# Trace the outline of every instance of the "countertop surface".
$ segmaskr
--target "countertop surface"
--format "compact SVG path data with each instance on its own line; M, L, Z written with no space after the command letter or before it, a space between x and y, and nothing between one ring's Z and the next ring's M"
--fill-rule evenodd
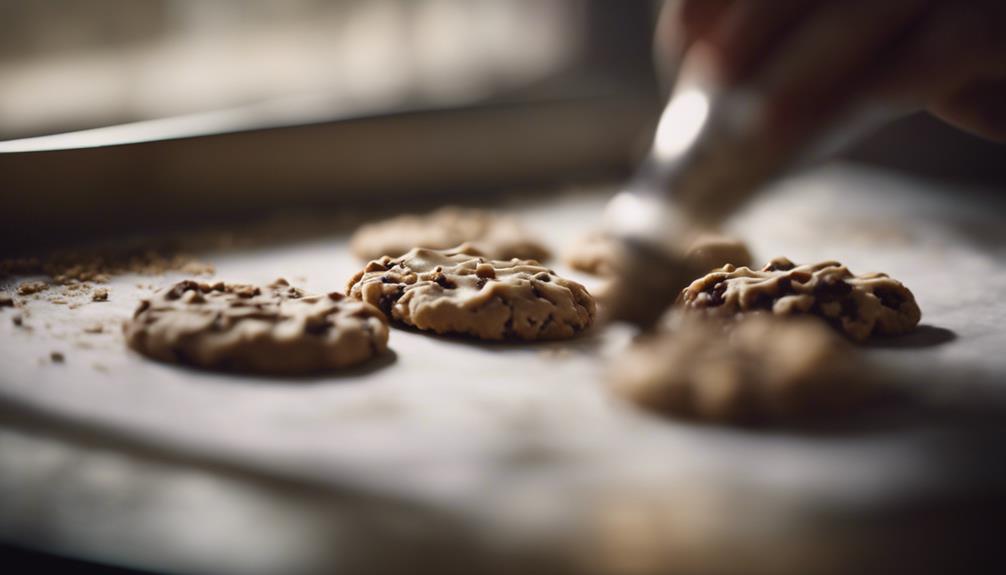
M759 262L782 254L795 261L839 259L857 273L885 271L912 288L925 315L919 333L863 350L914 382L931 411L893 414L871 424L827 432L731 429L665 420L639 412L610 395L603 384L606 360L629 344L632 334L626 327L610 326L569 342L534 345L484 344L393 329L389 356L346 374L296 379L220 375L151 362L125 348L119 327L144 296L185 276L114 276L107 303L76 295L54 304L51 292L22 298L23 326L15 326L11 309L0 311L0 423L0 536L27 544L136 566L240 572L367 566L378 550L442 548L474 560L525 561L572 570L654 573L673 565L687 571L714 572L750 557L751 572L794 572L826 561L836 572L874 556L881 545L914 545L899 511L924 506L962 505L1003 494L1001 426L932 408L973 396L992 411L1006 402L1006 207L977 203L954 187L838 164L784 181L730 223L730 229L748 241ZM347 226L291 240L197 254L216 268L215 280L265 284L281 276L309 291L344 291L346 280L362 266L349 252ZM499 208L519 214L557 253L598 224L609 187L527 196ZM554 269L596 288L600 281L573 273L556 260ZM30 277L6 279L8 289ZM896 530L905 539L875 536Z

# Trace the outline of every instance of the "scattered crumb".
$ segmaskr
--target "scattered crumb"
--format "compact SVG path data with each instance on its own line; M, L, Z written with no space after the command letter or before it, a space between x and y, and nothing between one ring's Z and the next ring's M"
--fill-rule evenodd
M105 288L99 288L94 291L92 295L92 301L99 302L104 302L108 301L109 290Z
M108 367L103 364L98 363L94 363L93 365L92 363L92 368L97 371L104 373L106 373L109 371Z
M50 300L49 298L50 303L58 305L65 305L68 303L66 299L60 298L51 298Z
M100 334L104 332L104 326L100 324L93 324L84 328L84 332L90 334Z
M14 307L14 302L13 298L9 295L5 293L0 293L0 307Z
M53 363L65 363L65 355L60 352L55 351L50 353L50 358Z
M12 322L15 326L19 327L23 327L23 315L21 314L17 314L12 317Z
M150 249L139 249L123 250L98 251L65 250L50 253L43 257L16 258L0 260L0 277L18 275L46 275L56 284L67 286L76 285L84 282L107 283L111 276L125 274L152 275L162 275L167 272L176 271L193 275L211 275L215 273L215 268L188 255L169 249L154 250Z
M50 287L46 282L38 281L32 282L23 282L18 285L17 291L19 295L32 295L46 290Z

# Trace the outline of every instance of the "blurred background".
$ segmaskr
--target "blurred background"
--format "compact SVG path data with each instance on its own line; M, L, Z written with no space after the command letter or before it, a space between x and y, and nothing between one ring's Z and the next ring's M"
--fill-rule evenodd
M6 177L2 193L10 208L0 215L0 229L8 248L108 232L110 224L141 229L190 222L196 209L202 219L240 217L290 206L373 204L375 195L410 199L508 189L626 173L659 105L649 56L654 3L634 2L621 6L586 0L368 0L364 1L102 0L87 2L45 1L4 2L0 11L0 141L0 170Z
M661 96L651 57L651 34L660 1L606 2L598 0L98 0L32 0L0 4L0 169L6 180L2 193L10 208L0 220L7 246L108 231L87 217L100 204L103 218L137 227L186 223L197 206L203 218L238 216L272 210L280 197L287 206L365 204L375 196L413 199L553 185L562 182L625 177L647 144ZM1006 182L1003 149L945 127L926 116L916 114L847 152L850 158L926 175L990 185Z
M324 101L328 112L388 111L437 103L461 103L499 96L585 71L585 63L600 64L613 80L637 81L645 70L650 8L644 1L614 10L605 3L582 0L296 0L282 1L260 0L43 0L6 2L0 8L0 137L6 139L261 104L276 100Z

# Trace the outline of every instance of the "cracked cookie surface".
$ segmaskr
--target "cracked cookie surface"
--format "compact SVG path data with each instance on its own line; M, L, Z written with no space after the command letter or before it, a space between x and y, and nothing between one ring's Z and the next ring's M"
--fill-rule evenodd
M677 324L636 341L610 368L608 381L618 395L646 409L681 417L714 422L739 423L776 423L845 412L867 401L872 395L868 370L862 369L854 349L819 320L807 317L783 318L766 315L752 316L736 323L719 321L690 315L675 317Z
M741 267L726 266L695 281L681 293L680 302L686 308L704 311L713 316L726 317L758 312L769 312L776 315L810 314L820 316L855 341L863 341L874 335L889 336L902 335L914 330L921 318L921 312L912 293L904 285L884 274L853 275L845 266L833 261L799 266L784 258L777 258L759 271Z
M577 283L560 277L536 262L515 259L504 261L487 259L469 245L450 250L434 250L417 248L398 258L385 257L371 262L349 282L348 292L351 296L380 307L391 319L416 328L441 334L461 334L487 340L551 340L571 338L591 325L595 314L595 302L585 288Z
M161 291L141 302L133 318L123 326L127 344L140 353L157 360L185 364L212 370L284 374L303 374L343 368L361 363L387 350L388 328L384 316L377 308L337 293L311 296L281 280L265 287L218 282L211 284L186 280Z
M514 258L543 261L550 257L549 250L538 242L530 238L528 233L515 218L491 213L483 210L454 207L445 207L429 213L420 215L404 215L361 226L354 234L351 240L351 249L356 256L364 260L371 260L386 256L398 257L415 247L434 249L449 249L467 242L475 247L488 258L503 260Z

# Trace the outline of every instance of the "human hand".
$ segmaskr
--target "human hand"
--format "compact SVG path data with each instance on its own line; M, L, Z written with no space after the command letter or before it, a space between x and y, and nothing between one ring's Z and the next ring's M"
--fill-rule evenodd
M763 137L785 146L796 146L859 105L880 104L906 109L926 109L953 125L988 138L1006 141L1006 1L995 0L667 0L657 34L658 59L665 70L675 71L692 47L701 44L711 57L718 81L727 86L746 85L762 96L764 108Z

